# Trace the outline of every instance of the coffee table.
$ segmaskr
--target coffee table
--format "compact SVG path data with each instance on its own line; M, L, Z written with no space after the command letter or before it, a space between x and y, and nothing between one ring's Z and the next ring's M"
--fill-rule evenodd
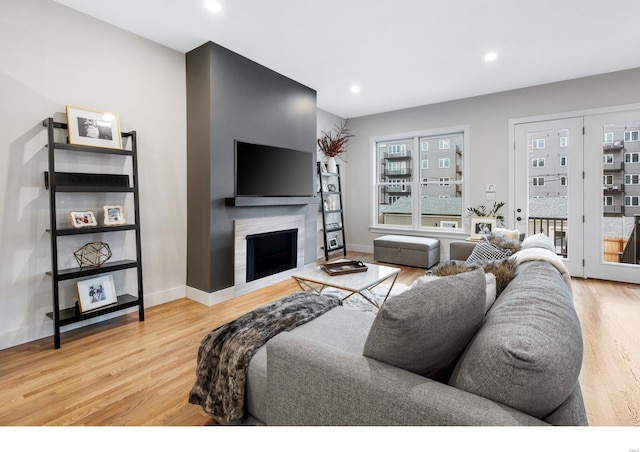
M390 286L385 296L384 301L387 299L400 272L399 268L366 263L367 271L338 275L329 275L318 266L292 275L302 290L321 293L324 288L331 287L346 291L349 293L341 300L345 300L355 294L359 294L366 300L379 309L379 305L370 291L386 280L393 278Z

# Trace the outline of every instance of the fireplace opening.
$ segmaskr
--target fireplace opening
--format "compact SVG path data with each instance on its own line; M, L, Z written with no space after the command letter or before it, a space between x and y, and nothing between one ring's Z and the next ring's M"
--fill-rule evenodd
M248 282L285 271L297 267L297 251L298 229L290 229L286 230L248 235L246 236L247 244L247 260L246 281Z

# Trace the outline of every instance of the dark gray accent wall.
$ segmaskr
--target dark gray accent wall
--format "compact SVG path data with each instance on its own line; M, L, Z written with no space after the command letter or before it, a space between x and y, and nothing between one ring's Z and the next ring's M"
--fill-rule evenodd
M252 218L282 215L305 215L305 265L316 260L316 204L248 207L225 206L225 198L234 197L234 140L263 144L307 151L316 154L316 94L314 90L212 42L208 42L186 54L187 100L187 202L188 213L187 248L187 286L211 293L234 285L233 262L233 221L238 218Z

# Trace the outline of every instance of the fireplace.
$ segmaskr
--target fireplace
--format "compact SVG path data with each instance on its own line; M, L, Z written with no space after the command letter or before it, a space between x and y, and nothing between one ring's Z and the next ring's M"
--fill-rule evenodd
M234 220L234 296L239 296L280 281L290 278L292 274L303 269L305 258L305 215L287 215L279 216L244 218ZM278 252L271 250L271 246L282 240L278 247L287 250ZM251 259L256 261L255 256L257 250L260 263L254 262L254 270L249 269ZM254 239L258 239L256 244L250 244ZM266 244L260 244L264 237ZM249 253L254 253L253 257L249 257ZM259 256L264 253L271 256ZM267 248L266 252L263 247Z
M249 282L291 269L297 267L297 253L298 229L290 229L288 230L277 231L248 235L246 236L247 244L247 258L246 281Z

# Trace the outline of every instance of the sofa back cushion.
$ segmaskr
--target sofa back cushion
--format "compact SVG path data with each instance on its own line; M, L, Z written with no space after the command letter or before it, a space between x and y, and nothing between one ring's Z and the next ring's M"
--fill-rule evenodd
M482 326L467 347L457 364L449 381L451 386L482 396L540 418L544 418L564 402L576 387L582 363L583 347L580 324L574 308L571 294L559 273L551 264L541 261L531 261L520 265L516 276L497 299L487 314Z
M364 346L363 355L433 379L446 382L459 355L480 326L484 315L486 299L484 271L480 268L473 271L446 277L434 278L424 283L413 286L408 290L387 300L382 306L373 323Z

